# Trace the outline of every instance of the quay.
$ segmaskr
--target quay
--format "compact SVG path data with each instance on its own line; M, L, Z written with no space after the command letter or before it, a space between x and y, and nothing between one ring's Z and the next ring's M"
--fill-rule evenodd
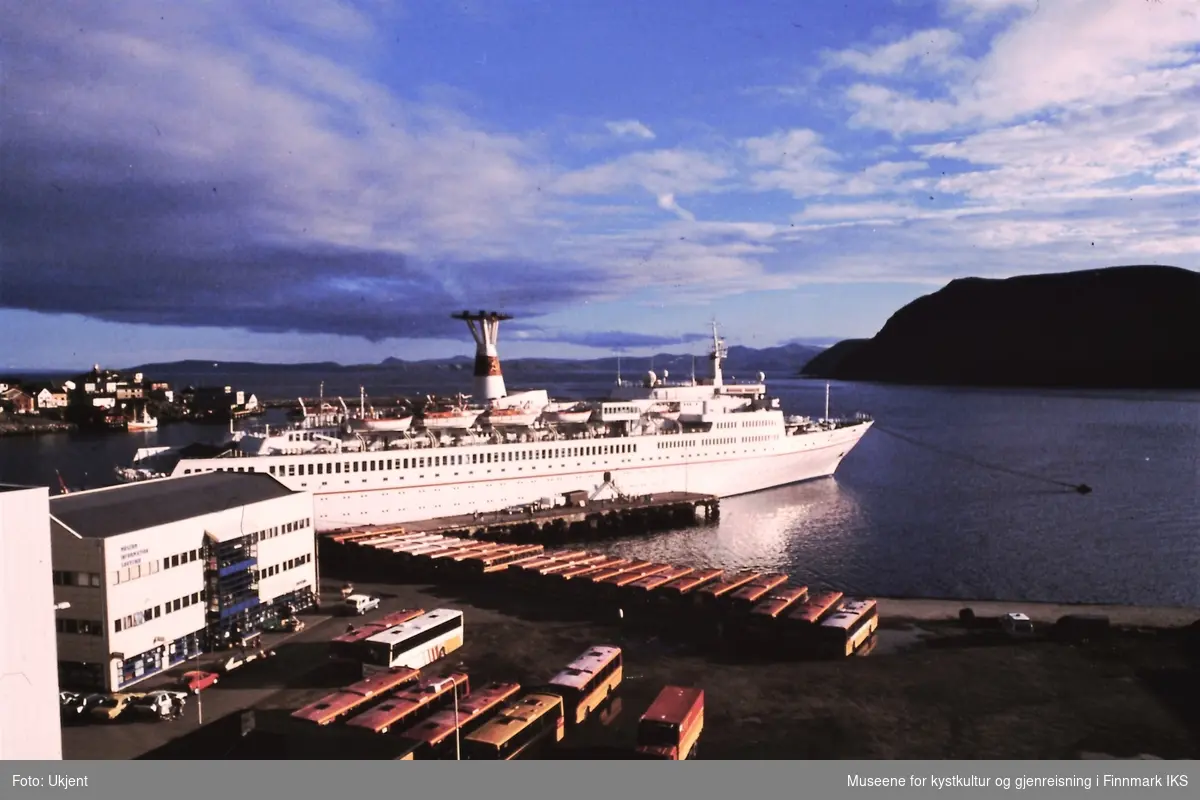
M711 522L719 520L719 499L713 495L679 492L591 499L585 491L565 493L563 505L551 506L535 504L499 511L437 518L404 524L401 528L410 533L438 534L520 542L536 542L590 539L690 525L698 521Z

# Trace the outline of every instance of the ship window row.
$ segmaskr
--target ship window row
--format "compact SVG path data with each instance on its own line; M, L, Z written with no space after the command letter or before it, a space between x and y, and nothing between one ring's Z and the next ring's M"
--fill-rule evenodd
M97 636L102 636L104 632L104 628L102 622L95 620L85 620L56 618L56 632L62 634L79 634Z
M265 578L273 577L281 572L289 570L310 563L312 559L311 552L298 557L287 560L278 564L267 567L262 570L260 577Z
M617 444L593 445L527 450L463 454L422 456L418 457L319 462L304 464L272 465L268 467L269 474L281 477L387 471L402 469L419 469L465 465L472 465L591 456L627 454L636 452L636 444Z
M750 436L742 437L742 442L747 443L751 443L775 440L778 437L773 435L764 435L762 436Z
M696 440L680 440L678 441L666 441L658 442L657 445L658 449L673 449L694 447L697 443Z

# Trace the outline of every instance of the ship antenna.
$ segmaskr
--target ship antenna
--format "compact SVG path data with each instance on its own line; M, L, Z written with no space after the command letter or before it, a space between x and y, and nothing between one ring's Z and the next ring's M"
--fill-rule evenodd
M622 384L621 375L621 356L619 350L616 352L617 382L618 387Z
M830 401L830 385L827 381L825 388L825 407L824 420L828 422L830 413L829 409Z

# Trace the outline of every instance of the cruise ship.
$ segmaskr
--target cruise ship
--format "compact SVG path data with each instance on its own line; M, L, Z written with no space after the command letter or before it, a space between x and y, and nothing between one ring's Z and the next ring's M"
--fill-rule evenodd
M303 419L285 428L236 431L225 445L142 448L130 466L117 469L119 480L145 480L215 471L267 472L291 488L313 492L317 531L493 511L547 500L571 491L599 492L607 487L624 496L686 491L728 497L832 475L873 423L868 415L829 419L827 386L824 418L786 417L777 398L769 396L762 372L753 383L727 382L722 375L727 346L713 323L710 377L676 382L650 371L639 381L617 381L608 398L592 401L552 401L545 389L507 393L497 351L499 323L510 316L483 311L453 315L466 322L477 345L473 392L442 403L430 397L411 425L371 426L354 417L343 401L340 414L324 402L311 414L301 401Z

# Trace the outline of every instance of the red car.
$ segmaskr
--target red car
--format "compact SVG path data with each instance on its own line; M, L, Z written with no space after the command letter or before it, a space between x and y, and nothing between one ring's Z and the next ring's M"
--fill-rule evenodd
M219 676L215 673L203 671L190 671L183 674L180 679L178 685L194 694L198 694L199 692L212 686L218 682Z

